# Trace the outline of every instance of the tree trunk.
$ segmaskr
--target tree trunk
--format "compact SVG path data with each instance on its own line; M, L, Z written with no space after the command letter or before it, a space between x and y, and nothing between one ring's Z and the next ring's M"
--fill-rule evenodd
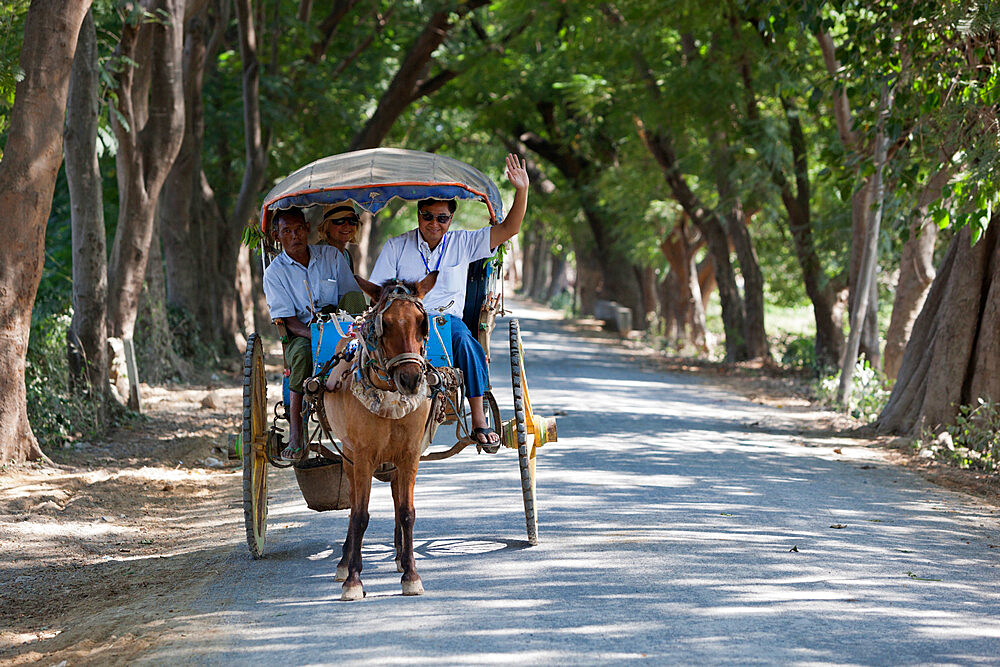
M894 92L887 84L883 84L880 99L880 109L875 141L874 157L876 169L867 186L871 194L869 199L874 205L874 211L870 206L865 209L864 233L861 239L863 244L856 285L855 311L851 313L850 332L845 353L841 361L841 370L836 402L846 407L851 396L854 370L863 339L870 334L870 314L869 301L877 299L876 273L878 261L878 246L885 195L883 174L886 163L889 139L884 126L886 117L892 108ZM872 367L878 368L878 341L876 320L874 348L868 347L868 360Z
M551 279L552 259L549 250L549 242L542 235L535 247L535 253L534 262L536 266L536 276L530 296L536 301L543 301Z
M669 328L673 330L673 340L679 344L689 342L701 351L706 350L706 327L705 306L701 276L695 261L698 250L704 246L704 237L696 234L696 238L692 239L688 229L688 216L682 213L677 223L666 238L661 241L660 248L670 267L669 280L664 280L664 287L672 296L668 299L664 299L661 291L661 302L668 303L667 312L664 317L673 320ZM714 275L714 267L708 272Z
M656 273L654 267L643 267L638 278L641 288L643 301L647 319L645 329L652 325L657 315L657 286ZM553 271L554 275L558 275L561 271L561 267L557 258L557 263ZM553 286L550 290L550 295L556 291L555 286L558 280L553 280Z
M191 367L176 354L173 344L173 335L168 321L166 291L160 237L157 228L162 223L157 219L154 223L154 232L151 238L143 290L136 319L135 353L140 376L149 382L161 382L178 377L182 378L189 374ZM190 335L186 331L179 331L179 336Z
M640 135L648 149L661 168L672 195L704 236L715 266L715 273L719 291L725 335L726 361L742 361L748 359L748 351L744 334L745 327L743 302L736 284L735 275L730 259L730 244L723 225L715 213L703 205L688 185L686 180L680 171L672 140L668 135L657 132L649 132L639 123Z
M850 267L848 281L848 310L850 321L854 321L855 304L858 300L857 288L861 280L862 265L865 243L865 232L869 221L873 215L872 210L876 204L874 196L875 180L873 175L866 178L852 195L852 234ZM881 359L878 331L877 310L877 285L871 284L865 299L866 306L859 344L858 357L864 356L872 366L877 368Z
M951 174L950 169L942 169L933 175L919 196L915 223L910 228L910 235L901 252L899 277L896 288L891 318L887 332L883 363L883 368L887 378L894 381L898 374L904 350L915 320L924 302L928 290L934 278L933 254L939 229L929 215L930 204L938 199Z
M74 382L90 388L96 398L92 407L104 414L108 382L106 311L107 295L107 267L102 184L96 149L99 112L98 100L99 79L96 29L92 12L87 13L81 27L70 81L64 138L66 176L70 194L72 238L73 316L68 335L71 368Z
M119 187L119 219L109 264L109 333L117 337L132 338L144 279L160 191L176 157L183 137L184 115L181 60L183 40L181 21L183 10L180 0L149 0L146 10L160 14L161 21L123 26L119 55L136 61L136 66L126 66L119 75L117 109L127 126L122 123L117 114L112 114L112 122L118 143L116 158Z
M751 359L760 359L770 357L764 324L763 279L756 254L747 229L743 203L733 184L730 171L733 160L725 131L713 133L711 154L713 170L728 238L736 254L744 280L742 305L744 317L743 321L747 355Z
M537 266L535 260L538 232L536 227L533 226L524 233L524 241L522 247L522 277L521 281L520 292L525 295L529 295L533 292Z
M30 428L26 410L25 363L30 327L31 312L44 265L44 236L63 150L62 130L66 108L68 87L80 27L90 5L89 1L67 3L62 0L33 0L27 12L20 61L24 76L17 84L0 171L0 224L5 240L0 246L0 415L0 461L34 460L44 457Z
M201 170L201 156L203 132L203 115L202 94L206 57L207 4L201 12L185 22L182 63L185 112L185 124L182 142L176 159L163 186L159 201L162 248L164 259L167 301L173 306L180 308L200 321L216 309L210 299L211 291L204 289L206 284L214 284L213 276L205 272L215 272L214 247L207 245L200 223L204 222L198 214L197 188Z
M980 397L996 400L1000 389L996 370L1000 365L1000 343L997 336L1000 306L1000 215L994 215L985 234L975 246L970 246L971 232L965 227L954 237L916 321L900 367L898 378L888 403L879 418L877 428L880 433L904 433L916 435L923 427L935 431L954 420L959 405L972 404Z
M676 343L678 328L676 310L676 296L678 292L676 277L672 271L666 271L656 288L660 307L660 320L663 326L663 335L669 345Z
M596 301L599 297L599 290L604 278L601 272L600 265L592 250L589 239L583 233L573 237L577 262L577 278L576 291L579 302L580 313L593 314Z
M746 336L748 357L752 359L770 359L770 352L765 329L764 310L764 281L757 256L747 227L748 217L741 208L739 217L728 221L728 232L736 253L743 279L743 286L745 313L744 327Z

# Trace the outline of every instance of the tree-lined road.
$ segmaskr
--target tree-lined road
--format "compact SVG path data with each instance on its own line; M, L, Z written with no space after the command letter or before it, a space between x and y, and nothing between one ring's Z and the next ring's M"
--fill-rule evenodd
M253 562L236 535L228 567L188 616L188 637L150 650L142 660L152 664L484 664L489 663L588 664L643 660L655 663L997 663L1000 648L1000 515L969 496L940 489L847 440L811 441L798 434L788 415L682 375L667 373L605 339L577 335L549 312L518 307L526 351L527 375L536 413L559 413L560 441L545 447L538 459L539 546L527 547L515 456L509 449L491 457L467 452L445 462L423 464L417 481L415 543L426 595L404 599L392 558L392 510L388 485L376 483L365 550L365 601L342 603L334 575L348 513L307 511L289 472L274 472L266 559ZM506 416L511 405L506 349L495 346L491 377ZM501 346L507 323L500 321L494 340Z

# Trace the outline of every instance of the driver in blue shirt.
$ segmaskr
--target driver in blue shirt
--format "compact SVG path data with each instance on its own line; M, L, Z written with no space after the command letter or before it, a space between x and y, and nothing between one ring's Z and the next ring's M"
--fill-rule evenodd
M499 444L499 434L487 426L482 397L489 384L488 367L484 351L462 319L468 267L471 262L490 257L498 246L517 234L525 215L529 181L524 161L510 153L506 159L506 176L515 189L515 197L509 213L501 223L476 230L448 230L457 206L455 200L424 199L418 202L418 228L386 241L368 280L377 284L393 279L417 282L432 271L440 272L434 287L422 300L429 313L441 310L451 318L453 361L464 375L475 436L480 444L494 446Z

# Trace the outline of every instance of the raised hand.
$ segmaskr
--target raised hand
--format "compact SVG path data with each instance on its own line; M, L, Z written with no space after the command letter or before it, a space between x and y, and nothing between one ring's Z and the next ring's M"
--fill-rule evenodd
M514 186L516 190L526 190L529 185L529 178L526 169L526 162L513 153L507 155L506 160L506 169L505 173L510 183Z

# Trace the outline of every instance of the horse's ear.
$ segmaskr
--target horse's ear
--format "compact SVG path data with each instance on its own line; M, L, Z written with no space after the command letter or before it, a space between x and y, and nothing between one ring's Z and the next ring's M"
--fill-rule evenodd
M371 282L355 274L355 278L358 284L361 288L373 301L377 301L381 294L381 286Z
M415 284L416 292L416 296L422 299L434 286L438 277L439 272L436 270L427 274L427 276Z

